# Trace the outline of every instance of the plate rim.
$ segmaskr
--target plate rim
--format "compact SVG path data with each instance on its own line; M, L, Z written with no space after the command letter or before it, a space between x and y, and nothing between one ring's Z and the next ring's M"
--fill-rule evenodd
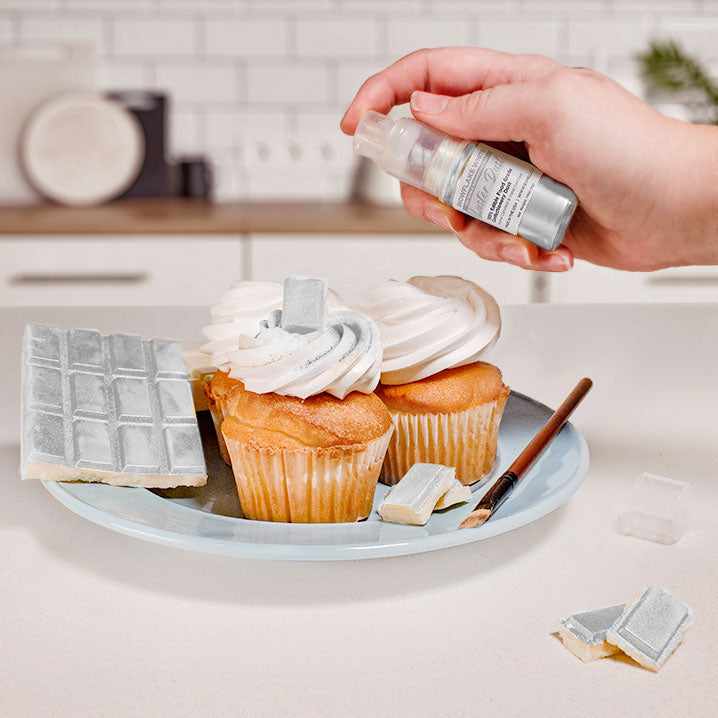
M573 433L579 449L579 460L570 480L540 504L540 513L536 514L535 505L485 524L478 529L459 530L375 544L323 544L261 543L220 539L182 534L158 527L154 527L107 513L70 492L67 487L74 486L76 482L41 481L46 490L65 507L88 521L124 535L158 544L186 550L255 560L328 561L394 557L428 552L462 545L488 539L537 521L566 504L576 492L587 476L590 462L590 451L585 437L570 421L560 430ZM548 412L553 412L547 405L522 393L511 390L512 394ZM211 514L214 518L258 524L273 523ZM144 492L155 500L165 502L163 498L142 487L114 487ZM173 502L173 509L195 512L199 510ZM338 524L297 524L315 528L323 526L330 530Z

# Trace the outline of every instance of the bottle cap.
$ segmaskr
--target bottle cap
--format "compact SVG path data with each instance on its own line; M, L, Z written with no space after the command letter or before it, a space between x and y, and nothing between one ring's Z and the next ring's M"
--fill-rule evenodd
M392 119L380 113L373 111L369 111L362 118L355 132L353 145L355 153L375 161L379 161L388 143L388 137L395 123Z

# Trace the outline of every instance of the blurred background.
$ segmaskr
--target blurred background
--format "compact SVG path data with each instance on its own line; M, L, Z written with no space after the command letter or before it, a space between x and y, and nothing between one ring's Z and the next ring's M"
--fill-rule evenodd
M718 1L687 0L0 0L0 306L43 304L210 304L230 282L240 279L280 279L289 272L322 274L341 292L370 281L421 273L458 273L481 283L503 302L705 301L718 299L718 272L701 267L645 274L613 272L580 264L563 277L532 273L477 259L453 238L407 218L397 203L396 183L353 159L350 140L339 132L337 122L362 80L407 52L421 47L470 44L517 52L543 53L569 65L593 67L607 74L666 113L690 121L716 121L712 78L718 71Z

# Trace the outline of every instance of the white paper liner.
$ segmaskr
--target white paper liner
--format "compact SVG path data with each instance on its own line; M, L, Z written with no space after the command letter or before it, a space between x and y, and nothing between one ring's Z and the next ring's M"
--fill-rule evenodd
M381 477L382 484L395 485L415 463L432 463L455 467L457 479L467 486L479 481L492 470L496 455L499 425L508 394L508 392L496 400L465 411L445 414L413 414L391 411L395 431L389 446Z
M224 419L224 414L220 402L216 401L209 401L209 409L213 422L217 437L218 446L220 455L226 464L231 464L229 453L221 429L221 425Z
M239 441L225 437L237 486L242 511L248 519L301 523L327 523L352 522L366 518L372 509L373 499L380 471L393 429L364 446L337 447L329 449L258 449Z

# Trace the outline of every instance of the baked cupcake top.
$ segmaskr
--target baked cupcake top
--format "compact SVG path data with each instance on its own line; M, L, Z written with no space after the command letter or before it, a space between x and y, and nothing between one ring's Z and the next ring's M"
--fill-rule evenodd
M493 402L503 394L508 394L508 388L503 384L501 371L496 367L485 362L476 362L469 365L448 369L418 381L399 385L380 385L376 393L391 411L413 414L439 414L465 411L485 403Z
M501 324L499 307L491 295L474 283L457 277L440 276L436 277L414 277L405 282L389 281L375 287L367 293L360 308L379 324L383 348L381 384L395 385L413 382L434 375L446 369L460 367L477 361L495 342L499 336Z
M241 382L234 382L230 393L224 401L225 418L221 429L227 438L237 440L257 448L275 449L290 448L325 448L355 446L359 449L386 433L391 428L391 417L386 407L375 394L352 393L342 401L326 394L311 397L303 401L294 397L274 394L260 395L247 390Z

